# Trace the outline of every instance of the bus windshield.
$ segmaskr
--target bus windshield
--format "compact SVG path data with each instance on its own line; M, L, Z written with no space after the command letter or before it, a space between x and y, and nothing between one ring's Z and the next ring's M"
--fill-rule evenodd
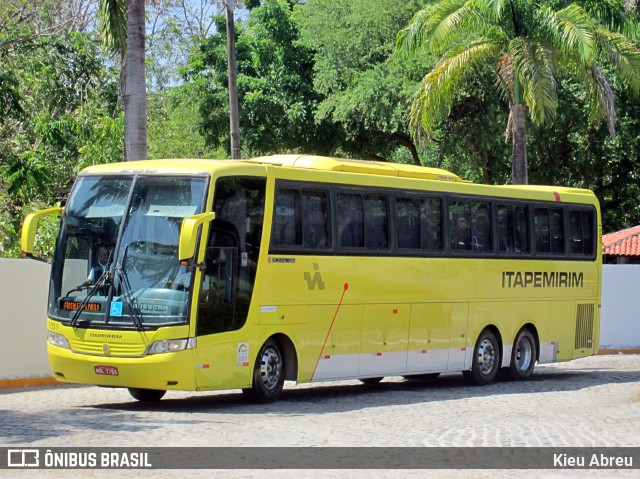
M206 193L207 177L125 176L85 176L78 179L64 211L60 234L53 260L49 302L49 315L53 318L71 320L73 325L90 326L136 327L186 322L188 318L187 306L191 284L191 270L178 264L178 247L180 227L183 217L203 212Z

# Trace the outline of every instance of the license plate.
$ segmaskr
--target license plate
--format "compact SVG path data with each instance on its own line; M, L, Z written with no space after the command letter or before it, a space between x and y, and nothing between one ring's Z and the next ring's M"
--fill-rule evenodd
M119 376L118 375L118 371L117 367L109 366L94 366L94 370L96 374L101 375Z

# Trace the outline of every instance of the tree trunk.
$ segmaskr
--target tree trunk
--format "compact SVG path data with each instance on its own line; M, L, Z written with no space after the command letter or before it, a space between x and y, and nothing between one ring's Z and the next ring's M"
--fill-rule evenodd
M237 84L237 73L235 49L235 36L234 13L235 0L227 0L225 4L226 10L226 22L228 61L229 97L230 115L230 127L231 149L231 155L232 159L241 159L240 131L239 128L239 114Z
M526 126L525 105L521 103L512 105L511 118L512 116L512 183L518 185L524 185L528 184L528 171L527 156L526 133Z
M125 115L125 161L147 160L147 124L146 101L145 54L145 0L127 0L127 42L125 66L125 83L123 99Z

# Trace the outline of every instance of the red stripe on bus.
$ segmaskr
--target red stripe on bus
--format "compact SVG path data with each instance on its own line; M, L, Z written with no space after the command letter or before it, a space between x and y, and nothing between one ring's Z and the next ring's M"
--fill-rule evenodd
M340 308L342 304L343 300L345 294L348 289L348 283L344 283L343 291L335 312L331 323L327 333L322 347L312 374L310 381L313 381L316 371L327 341L335 321Z

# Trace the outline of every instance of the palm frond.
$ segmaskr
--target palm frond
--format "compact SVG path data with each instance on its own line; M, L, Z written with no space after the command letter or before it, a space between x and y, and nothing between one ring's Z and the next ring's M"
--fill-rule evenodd
M627 39L624 35L604 29L596 29L596 40L606 58L614 64L617 73L620 79L630 87L634 93L638 94L640 91L640 50L636 44Z
M410 114L410 129L415 139L423 140L429 137L436 123L448 115L460 85L464 78L474 72L478 66L496 54L496 44L482 39L471 44L449 51L425 77L413 101Z
M433 5L425 8L417 12L407 27L399 32L396 42L396 47L405 53L412 53L424 48L428 48L436 52L447 46L455 36L460 34L470 23L477 19L478 12L475 6L476 0L443 0Z
M612 138L616 136L615 123L616 119L615 100L615 96L612 88L606 76L598 64L594 63L588 70L588 74L584 78L588 80L589 86L587 92L591 114L591 120L596 123L606 119L610 135Z
M126 0L99 0L99 6L98 15L100 28L100 32L102 36L103 42L112 53L123 55L126 50L127 38L127 17Z
M593 61L595 52L594 41L594 32L596 27L588 13L581 7L575 4L572 4L567 7L558 11L553 11L550 7L546 6L539 9L538 14L542 24L549 32L554 41L554 46L560 51L571 56L576 56L583 62L587 64Z
M431 7L425 7L416 13L409 24L398 33L396 40L396 49L403 54L406 55L414 53L426 47L428 42L427 40L428 36L426 24L430 16Z
M518 37L512 41L509 47L509 52L512 58L514 72L523 87L523 99L530 112L531 120L536 124L541 125L555 117L557 106L557 96L553 57L553 52L545 45L522 37Z
M511 7L509 0L484 0L485 9L489 14L492 21L496 23L500 22L504 14L506 9Z
M512 60L510 54L504 54L497 62L495 71L496 73L496 86L503 101L510 103L513 93L514 83L513 85L514 76L514 72Z

